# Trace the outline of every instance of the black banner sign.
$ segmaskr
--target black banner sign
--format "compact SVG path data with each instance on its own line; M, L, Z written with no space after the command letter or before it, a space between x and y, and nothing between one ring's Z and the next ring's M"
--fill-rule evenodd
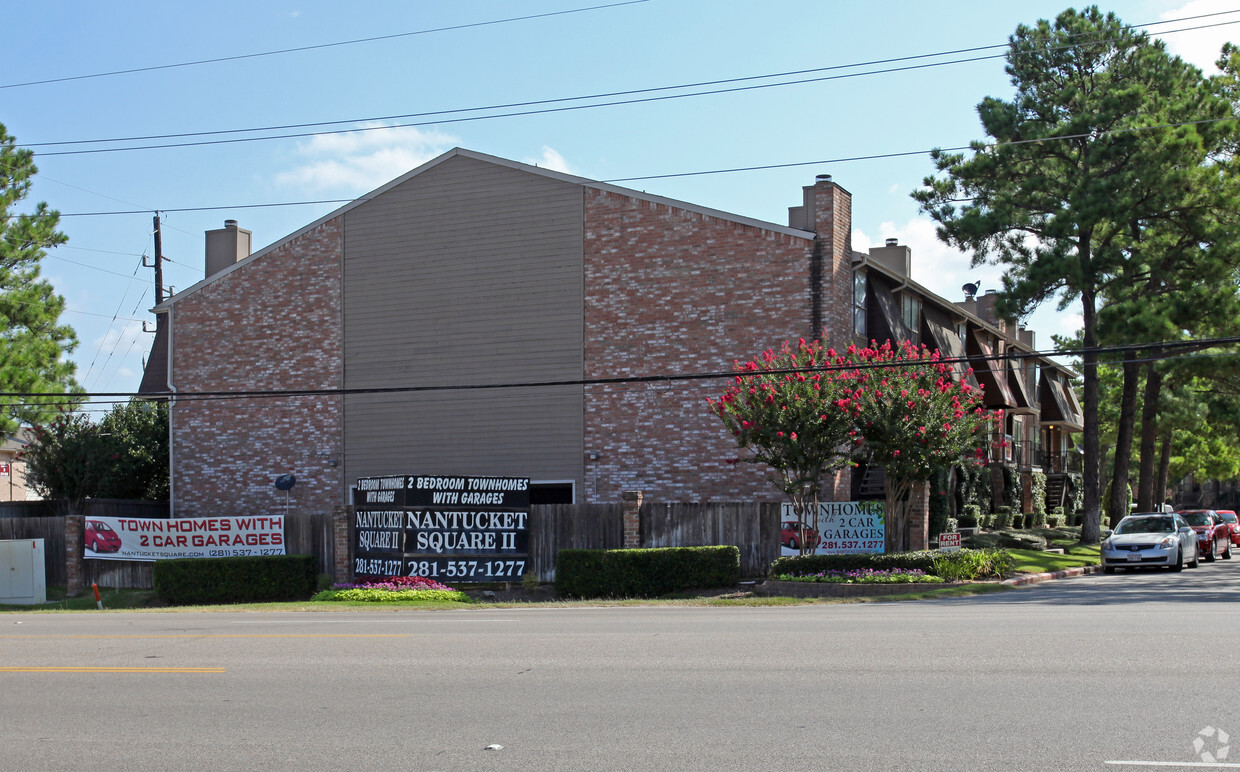
M361 577L420 576L457 583L518 580L524 573L528 555L529 479L525 478L404 476L360 477L354 491L355 518L354 527L355 575Z

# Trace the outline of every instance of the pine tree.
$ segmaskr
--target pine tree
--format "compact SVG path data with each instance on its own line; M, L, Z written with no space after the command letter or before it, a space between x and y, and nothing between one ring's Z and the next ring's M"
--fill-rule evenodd
M1006 69L1017 92L1011 101L988 97L977 107L984 129L994 144L974 143L971 156L935 151L936 167L947 176L926 178L926 187L913 195L939 224L940 239L973 253L974 264L993 262L1005 267L1001 312L1010 317L1022 317L1042 302L1058 297L1063 307L1079 301L1083 319L1084 499L1083 542L1098 541L1101 498L1099 461L1098 310L1104 296L1141 243L1143 231L1158 220L1191 205L1193 178L1229 128L1213 121L1229 116L1228 106L1196 69L1167 53L1162 43L1124 25L1116 16L1091 7L1018 28L1010 40Z
M81 392L73 377L76 366L65 357L78 345L73 329L59 321L66 302L40 274L40 264L46 249L67 242L67 237L57 230L59 214L40 201L30 212L17 213L13 210L29 193L33 176L37 173L32 151L15 148L15 140L0 123L0 391L20 394L70 392ZM49 402L65 402L60 397L42 399L14 398L6 410L0 411L0 431L13 432L19 422L42 423L51 419L55 411L47 406Z

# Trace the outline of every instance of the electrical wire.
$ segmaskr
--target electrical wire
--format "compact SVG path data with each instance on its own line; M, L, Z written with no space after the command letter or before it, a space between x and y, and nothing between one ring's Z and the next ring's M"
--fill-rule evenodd
M153 71L170 69L241 60L374 42L399 38L545 18L649 2L649 0L625 0L609 4L502 19L470 23L342 41L261 52L134 68L89 74L63 77L0 85L0 89L8 89Z
M364 118L234 129L53 142L27 143L20 146L27 149L70 145L141 141L275 131L291 129L435 117L439 119L402 124L357 127L350 129L207 141L73 151L42 152L38 155L48 156L158 149L320 136L335 134L376 131L569 111L743 91L921 69L1002 58L1007 54L1000 54L830 76L664 96L489 115L455 118L444 117L462 113L556 104L738 83L911 61L1008 47L1008 44L993 44L949 51L889 58L857 63L655 87L455 109ZM1237 9L1125 27L1130 29L1240 13ZM1228 21L1167 31L1163 35L1236 24L1240 21ZM1066 44L1059 49L1093 44L1086 42Z
M886 159L929 154L934 151L957 152L974 149L975 145L897 152L783 163L616 178L598 181L609 184L615 183L746 172ZM977 144L982 149L996 149L1011 146L1027 145L1161 129L1201 125L1240 120L1237 116L1134 127L1128 127L1101 132L1075 134L1033 139ZM373 197L364 196L353 199L335 199L261 203L196 207L164 208L160 212L190 212L334 204L363 203ZM113 211L58 213L59 217L89 217L146 214L147 210L121 210Z
M140 394L136 392L85 392L78 394L58 392L0 392L0 399L57 398L105 399L118 398L175 399L178 403L214 400L308 397L328 397L461 391L502 390L575 386L587 387L632 384L656 384L731 379L748 375L776 375L880 369L891 366L889 362L762 370L754 372L732 370L638 376L623 376L509 383L479 383L418 386L213 391L189 391L182 388L175 393L163 392ZM1240 336L1194 340L1097 346L1090 349L1064 348L1047 351L1022 351L971 357L942 357L933 362L941 364L971 364L978 361L991 362L1021 361L1069 356L1076 357L1086 353L1135 355L1140 352L1154 352L1153 359L1168 359L1173 357L1190 358L1196 354L1176 354L1179 350L1223 346L1240 346ZM996 375L1008 372L1003 368L989 370ZM1124 360L1108 360L1106 364L1120 364Z

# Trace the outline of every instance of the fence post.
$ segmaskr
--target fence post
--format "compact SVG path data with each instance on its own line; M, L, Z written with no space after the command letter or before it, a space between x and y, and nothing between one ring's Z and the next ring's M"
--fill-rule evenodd
M643 499L643 493L639 491L626 491L621 494L623 505L623 548L628 549L633 549L641 546L640 537L640 511Z
M353 511L353 506L336 506L333 512L332 522L333 526L334 582L339 583L350 583L353 579L353 568L350 558Z
M84 516L79 514L73 514L64 516L65 542L66 592L69 597L73 597L81 593L84 588L84 549L83 545L84 525Z

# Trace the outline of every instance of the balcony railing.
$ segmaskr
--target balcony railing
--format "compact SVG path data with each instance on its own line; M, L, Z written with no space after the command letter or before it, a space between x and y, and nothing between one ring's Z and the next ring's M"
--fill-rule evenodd
M1045 450L1039 454L1039 464L1046 473L1083 473L1083 456L1075 450L1070 450L1065 452Z

